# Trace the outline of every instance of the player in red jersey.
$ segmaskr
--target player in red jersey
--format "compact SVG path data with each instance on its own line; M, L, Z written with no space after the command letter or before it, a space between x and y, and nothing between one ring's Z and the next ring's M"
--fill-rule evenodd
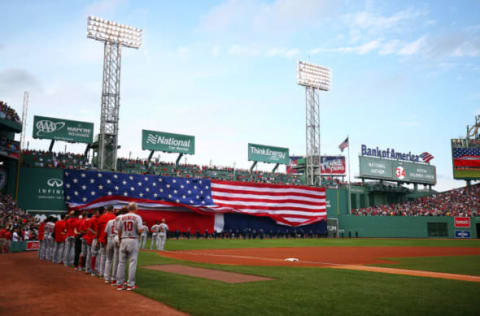
M98 266L97 272L102 278L104 275L104 271L106 260L106 252L107 240L105 230L105 228L108 222L116 217L113 212L113 206L111 205L107 207L107 211L98 218L97 237L99 242L100 248L100 252L99 261L97 262Z

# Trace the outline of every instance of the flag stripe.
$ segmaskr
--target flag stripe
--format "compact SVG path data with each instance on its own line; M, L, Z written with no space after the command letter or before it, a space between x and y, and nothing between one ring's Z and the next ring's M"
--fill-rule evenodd
M282 185L225 181L191 178L166 177L151 175L137 175L98 171L64 170L64 186L65 198L70 208L75 210L96 208L101 206L114 205L121 206L131 202L137 202L140 209L151 210L171 210L181 212L193 211L209 215L232 212L258 216L267 216L284 225L297 226L309 224L326 219L326 199L325 188L302 186Z
M325 192L313 191L308 191L308 190L292 188L288 189L280 189L258 188L250 188L242 186L238 186L212 183L212 190L220 192L225 192L247 194L251 193L252 194L259 194L282 196L286 194L293 194L301 196L316 198L320 197L325 196Z
M230 193L220 192L215 191L212 195L213 199L228 200L243 200L247 201L249 200L253 200L261 202L262 201L266 202L273 201L295 202L310 203L314 205L325 198L312 198L308 197L291 195L277 196L262 195L248 194Z

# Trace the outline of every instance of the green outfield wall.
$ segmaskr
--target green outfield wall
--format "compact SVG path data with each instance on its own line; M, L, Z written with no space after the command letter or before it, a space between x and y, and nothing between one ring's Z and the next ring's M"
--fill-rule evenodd
M357 232L359 237L373 237L396 238L456 238L455 231L468 231L470 234L470 238L479 238L478 224L480 224L480 217L475 217L470 219L470 227L466 228L459 228L454 227L454 217L438 216L357 216L345 215L340 217L340 229L343 229L345 236L349 236L349 231L353 237Z

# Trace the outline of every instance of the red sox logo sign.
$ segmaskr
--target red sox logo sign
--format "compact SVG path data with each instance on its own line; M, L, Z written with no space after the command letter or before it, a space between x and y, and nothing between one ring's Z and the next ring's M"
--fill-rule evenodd
M397 178L401 180L404 179L406 174L405 169L405 168L400 166L396 168L395 175Z

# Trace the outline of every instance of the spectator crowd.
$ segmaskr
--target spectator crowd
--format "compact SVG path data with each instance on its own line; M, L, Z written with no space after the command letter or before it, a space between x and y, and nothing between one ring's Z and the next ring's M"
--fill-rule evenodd
M38 222L34 217L28 214L23 210L18 208L13 198L9 195L0 193L0 253L7 253L11 242L14 242L26 240L33 240L37 239L38 229Z
M440 193L410 201L398 204L374 206L370 207L352 210L352 215L365 216L465 216L469 217L480 216L480 183L468 187L464 187Z
M12 121L19 123L21 123L20 119L17 113L14 109L9 106L4 102L0 100L0 118L6 119Z

